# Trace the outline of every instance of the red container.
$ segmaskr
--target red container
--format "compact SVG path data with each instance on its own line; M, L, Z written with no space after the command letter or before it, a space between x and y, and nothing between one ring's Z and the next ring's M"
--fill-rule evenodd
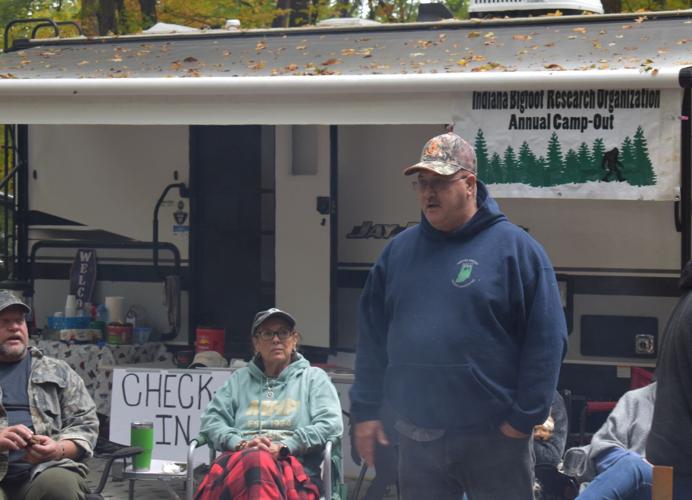
M221 356L225 357L225 330L221 328L216 328L200 327L196 329L196 334L195 351L196 353L204 351L217 351Z

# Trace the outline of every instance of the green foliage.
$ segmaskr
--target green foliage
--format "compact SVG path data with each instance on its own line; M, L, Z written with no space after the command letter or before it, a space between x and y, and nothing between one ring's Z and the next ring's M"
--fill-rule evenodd
M367 0L368 11L367 18L386 23L402 23L415 21L417 16L419 2L412 0Z
M460 19L468 19L469 15L468 11L470 0L445 0L444 2L445 4L453 14L455 18Z

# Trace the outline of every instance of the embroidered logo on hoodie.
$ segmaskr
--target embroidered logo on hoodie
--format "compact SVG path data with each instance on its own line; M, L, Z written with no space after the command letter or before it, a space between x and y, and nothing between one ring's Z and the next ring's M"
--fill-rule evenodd
M463 259L456 264L460 266L458 272L456 276L452 281L452 283L455 287L462 288L469 286L478 280L472 276L474 267L478 265L478 262L472 259Z

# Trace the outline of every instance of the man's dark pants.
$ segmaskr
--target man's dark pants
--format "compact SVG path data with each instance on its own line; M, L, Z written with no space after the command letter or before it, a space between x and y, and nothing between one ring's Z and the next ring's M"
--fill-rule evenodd
M0 500L14 500L19 499L30 500L46 498L57 500L82 500L88 491L86 480L79 474L67 468L57 467L51 467L37 475L32 481L15 484L8 484L4 481L0 483Z
M498 429L489 428L475 433L458 433L446 432L444 436L433 441L419 442L400 434L400 449L399 476L402 500L440 499L460 500L465 492L470 500L533 500L534 466L535 460L530 436L517 439L505 437Z

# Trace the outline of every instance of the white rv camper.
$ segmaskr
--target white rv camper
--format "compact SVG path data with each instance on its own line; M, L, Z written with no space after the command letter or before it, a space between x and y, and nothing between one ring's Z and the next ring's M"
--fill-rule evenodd
M13 280L31 283L37 326L64 303L70 264L77 248L96 247L99 265L96 301L107 295L122 295L145 310L151 324L187 345L200 325L225 328L228 354L243 352L253 312L273 304L294 312L312 356L354 350L358 296L369 268L389 240L421 217L403 168L415 162L426 139L450 126L476 145L481 177L509 217L543 244L555 265L571 335L560 385L591 397L616 396L627 388L630 366L653 367L664 324L678 296L677 281L681 264L690 258L690 94L692 58L692 11L681 12L270 30L218 30L176 34L19 40L0 57L0 119L15 154L5 156L5 173L15 173L14 196L4 198L10 214L6 244ZM180 287L179 317L161 304L165 281L170 299Z

